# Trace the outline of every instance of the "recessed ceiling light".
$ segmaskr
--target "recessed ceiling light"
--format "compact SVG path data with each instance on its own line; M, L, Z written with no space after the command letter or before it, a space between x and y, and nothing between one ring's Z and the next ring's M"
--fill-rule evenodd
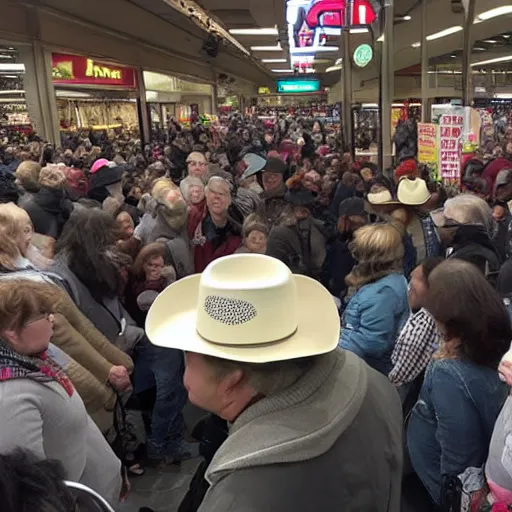
M511 36L508 34L504 34L502 37L506 39L509 39Z
M357 34L368 33L368 29L366 28L352 28L351 30L350 28L350 33L353 34Z
M476 19L482 21L488 20L496 17L512 13L512 5L506 5L504 6L498 7L484 12L478 15L477 15Z
M452 54L450 57L452 58L456 58L457 56Z
M402 19L405 21L409 21L413 18L409 15L405 15L407 16L403 16Z
M497 40L489 39L488 40L484 40L484 42L491 44L496 44L497 42Z
M340 65L333 65L335 66L331 66L326 69L326 73L329 73L334 71L338 71L342 69L342 66Z
M287 59L262 59L261 62L264 63L286 63L287 61Z
M512 55L508 55L510 56L501 57L487 60L473 63L472 62L471 67L472 67L490 64L502 62L505 62L512 61Z
M228 31L233 35L262 35L275 36L279 34L278 29L274 27L275 28L262 28L240 29L232 29Z
M282 51L282 48L279 44L275 46L252 46L249 48L253 51L259 51L263 52L268 51Z
M335 61L335 65L340 65L342 64L343 58L339 58Z
M384 42L385 38L383 33L376 41L379 42Z
M474 50L477 51L486 51L486 48L480 47L475 47Z
M421 44L420 42L415 42L417 43L413 43L411 46L414 48L418 48L422 45Z

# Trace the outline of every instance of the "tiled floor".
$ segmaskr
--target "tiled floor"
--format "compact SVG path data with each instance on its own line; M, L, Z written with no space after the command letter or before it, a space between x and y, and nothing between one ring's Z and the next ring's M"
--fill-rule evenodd
M199 459L185 461L180 466L172 465L163 470L147 469L146 474L141 477L131 478L132 490L127 502L121 505L121 512L138 512L140 507L146 506L151 508L158 512L176 512L180 503L188 488L191 479L199 463Z

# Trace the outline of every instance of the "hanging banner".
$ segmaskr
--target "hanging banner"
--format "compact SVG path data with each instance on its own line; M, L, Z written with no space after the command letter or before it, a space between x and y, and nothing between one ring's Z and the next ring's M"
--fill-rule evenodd
M418 161L423 164L437 164L438 160L437 127L436 125L429 123L418 123Z
M461 176L462 140L465 114L464 107L453 107L441 114L439 121L439 163L440 175L443 180L459 181Z

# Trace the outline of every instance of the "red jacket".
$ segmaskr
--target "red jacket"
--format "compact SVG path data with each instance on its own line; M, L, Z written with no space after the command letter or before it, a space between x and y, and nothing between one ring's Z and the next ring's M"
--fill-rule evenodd
M215 249L212 242L203 238L202 228L202 224L208 213L208 210L205 206L204 210L200 209L189 209L188 218L188 227L190 238L194 248L194 256L195 272L200 273L206 268L209 263L221 257L233 254L240 246L243 238L232 229L229 229L226 235L219 245Z

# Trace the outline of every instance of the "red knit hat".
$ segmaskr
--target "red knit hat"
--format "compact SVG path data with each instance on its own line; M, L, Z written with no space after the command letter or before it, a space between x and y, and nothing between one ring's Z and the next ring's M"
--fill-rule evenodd
M418 177L418 170L416 161L413 159L407 159L400 164L394 171L395 181L399 181L403 177L410 177L414 178Z

